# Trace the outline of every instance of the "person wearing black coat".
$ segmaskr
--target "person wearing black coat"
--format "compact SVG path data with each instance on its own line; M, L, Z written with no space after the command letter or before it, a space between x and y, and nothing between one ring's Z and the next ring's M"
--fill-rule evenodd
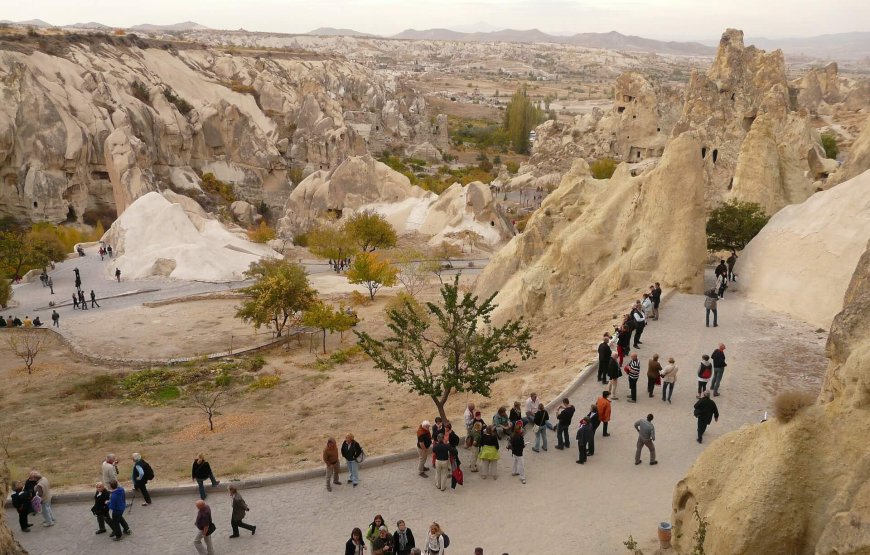
M25 490L21 482L15 482L13 486L13 493L11 496L12 503L19 517L19 522L22 532L30 532L29 528L34 526L28 522L29 513L32 511L32 496L30 492Z
M593 456L595 448L594 445L594 436L600 424L600 418L598 412L597 404L593 403L591 406L590 411L586 417L592 429L591 437L588 443L587 452L588 456Z
M707 426L711 423L714 418L718 422L719 414L716 403L710 397L710 391L704 391L700 399L694 404L694 414L698 420L697 427L698 436L696 441L702 444L702 438Z
M393 535L393 546L395 555L409 555L414 547L416 547L414 536L410 528L407 528L403 520L399 520L397 523L397 529Z
M97 482L94 497L94 504L91 510L92 514L96 517L98 525L98 529L94 534L102 534L106 533L106 524L109 519L109 513L108 502L110 498L110 492L106 490L104 484L101 482Z
M594 431L591 425L587 419L583 418L580 422L580 425L576 434L576 438L578 447L578 457L577 464L584 464L587 460L588 446L593 437Z
M607 383L607 368L612 354L612 350L609 345L611 339L609 335L605 333L601 343L598 345L598 381L602 383Z
M556 449L562 449L570 447L569 432L569 428L575 412L575 408L570 403L569 398L564 398L561 405L557 408L556 418L558 422L557 427L557 444Z
M202 500L205 500L207 496L204 485L205 480L210 480L212 487L215 487L221 482L215 479L214 475L209 463L204 459L204 454L200 453L194 461L192 465L191 475L193 480L198 484L199 495Z
M617 360L617 356L615 353L609 361L608 366L607 375L610 380L609 385L609 390L612 400L618 400L616 393L619 378L621 377L621 370Z
M352 483L353 487L357 487L359 480L359 463L357 460L363 453L363 449L359 443L355 441L353 434L348 433L342 445L340 450L342 457L346 459L349 476L349 481Z

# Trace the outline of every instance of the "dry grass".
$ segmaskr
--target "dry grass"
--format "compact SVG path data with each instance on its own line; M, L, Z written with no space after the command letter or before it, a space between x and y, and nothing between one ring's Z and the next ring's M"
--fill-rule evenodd
M783 422L790 422L801 410L814 404L816 400L816 396L807 392L797 391L786 391L778 395L774 401L774 412L777 419Z

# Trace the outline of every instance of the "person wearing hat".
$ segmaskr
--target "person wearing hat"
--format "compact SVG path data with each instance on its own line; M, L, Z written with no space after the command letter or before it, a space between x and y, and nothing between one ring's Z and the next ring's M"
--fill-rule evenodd
M426 461L429 456L432 444L432 438L430 430L431 426L430 422L424 419L417 431L417 447L419 456L418 475L425 478L429 476L425 472L430 469L426 465Z
M372 539L372 555L388 555L393 553L393 537L389 534L386 526L383 525L379 527L377 535Z

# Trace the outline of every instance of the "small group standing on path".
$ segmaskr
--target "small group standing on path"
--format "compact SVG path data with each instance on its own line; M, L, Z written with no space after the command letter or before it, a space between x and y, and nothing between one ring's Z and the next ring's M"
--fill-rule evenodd
M382 515L377 514L366 528L365 534L360 528L353 528L350 537L345 544L345 555L366 555L366 541L372 555L444 555L446 549L450 544L449 536L445 533L437 522L432 522L428 529L428 533L419 545L412 531L406 524L404 520L399 519L396 524L397 529L392 535Z

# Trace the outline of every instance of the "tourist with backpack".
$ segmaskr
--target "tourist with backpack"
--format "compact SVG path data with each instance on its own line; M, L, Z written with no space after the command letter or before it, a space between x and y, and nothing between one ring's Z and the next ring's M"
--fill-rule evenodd
M443 532L440 526L437 522L434 522L430 525L428 537L424 545L426 555L444 555L446 549L450 543L449 537Z
M718 312L717 307L719 296L715 289L710 289L705 294L705 300L704 304L706 313L706 327L710 326L710 314L712 311L713 317L713 327L718 327Z
M697 373L698 385L698 393L696 398L700 399L702 394L707 388L708 383L713 374L713 367L709 356L704 354Z
M133 488L142 494L144 501L141 506L147 506L151 504L150 494L147 490L147 483L154 478L154 473L152 467L143 459L139 453L133 453L132 458L134 462L133 466L132 475Z

